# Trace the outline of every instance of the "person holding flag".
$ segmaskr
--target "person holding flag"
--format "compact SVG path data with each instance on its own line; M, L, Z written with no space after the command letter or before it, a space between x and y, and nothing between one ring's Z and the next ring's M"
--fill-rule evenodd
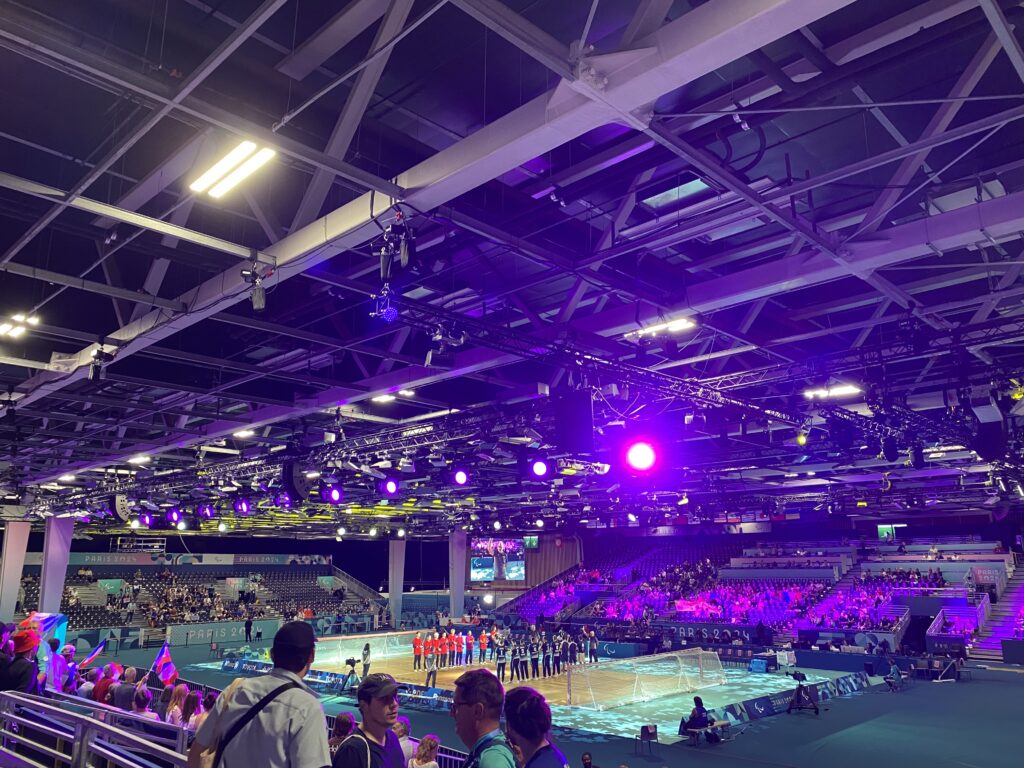
M152 666L150 671L154 671L165 686L173 685L178 677L178 673L172 659L169 647L169 643L165 641Z

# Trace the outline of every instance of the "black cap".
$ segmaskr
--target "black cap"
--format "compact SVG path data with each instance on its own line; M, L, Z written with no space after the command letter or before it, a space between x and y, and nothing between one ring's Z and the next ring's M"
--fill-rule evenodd
M358 688L357 695L357 700L371 700L377 698L387 697L392 695L399 689L399 685L395 679L391 675L384 673L373 673L365 677L360 684Z
M285 647L302 650L312 649L316 643L315 633L311 625L303 621L292 621L282 625L274 636L273 647Z

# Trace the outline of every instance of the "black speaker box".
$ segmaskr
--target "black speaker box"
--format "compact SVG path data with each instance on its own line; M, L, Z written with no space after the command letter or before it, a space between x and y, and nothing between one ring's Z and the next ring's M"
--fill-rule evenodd
M977 432L971 447L983 461L995 461L1004 457L1007 449L1005 432L1001 420L991 422L982 422L978 424Z
M593 405L590 389L570 390L566 389L555 393L555 443L561 450L576 454L593 452L594 447Z

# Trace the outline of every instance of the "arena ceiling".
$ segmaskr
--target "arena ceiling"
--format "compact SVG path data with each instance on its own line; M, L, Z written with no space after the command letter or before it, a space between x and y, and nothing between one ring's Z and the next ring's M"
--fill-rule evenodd
M1016 427L1024 337L1021 237L1024 226L1024 63L1021 2L796 0L353 0L342 2L0 0L0 326L1 450L8 515L88 514L94 527L117 493L140 511L213 501L229 507L242 488L269 511L238 526L332 532L341 513L323 505L276 506L283 472L335 476L356 513L402 519L425 531L544 519L554 524L619 515L717 518L744 510L769 518L786 507L880 515L999 510L1019 497ZM277 152L267 165L219 199L189 186L242 140ZM569 387L593 391L598 444L591 453L567 451L555 433L558 393ZM638 482L616 468L622 440L642 432L665 442L666 467ZM540 453L563 464L555 484L524 479L523 462ZM393 470L404 482L402 499L382 506L375 484ZM862 393L842 399L807 399L805 391L854 384ZM456 466L471 469L465 487L447 482Z

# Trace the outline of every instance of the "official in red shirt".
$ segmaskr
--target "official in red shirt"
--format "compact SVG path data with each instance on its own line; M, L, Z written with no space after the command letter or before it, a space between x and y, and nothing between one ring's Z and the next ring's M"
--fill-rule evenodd
M417 632L412 642L414 657L414 670L421 670L423 650L423 641L419 632Z
M475 640L473 632L469 631L466 637L466 651L464 663L470 666L473 662L473 649Z
M482 630L479 637L479 663L483 663L485 660L489 639L488 635Z
M454 661L456 665L461 665L465 650L465 639L464 634L460 633L455 636L456 648L456 652Z

